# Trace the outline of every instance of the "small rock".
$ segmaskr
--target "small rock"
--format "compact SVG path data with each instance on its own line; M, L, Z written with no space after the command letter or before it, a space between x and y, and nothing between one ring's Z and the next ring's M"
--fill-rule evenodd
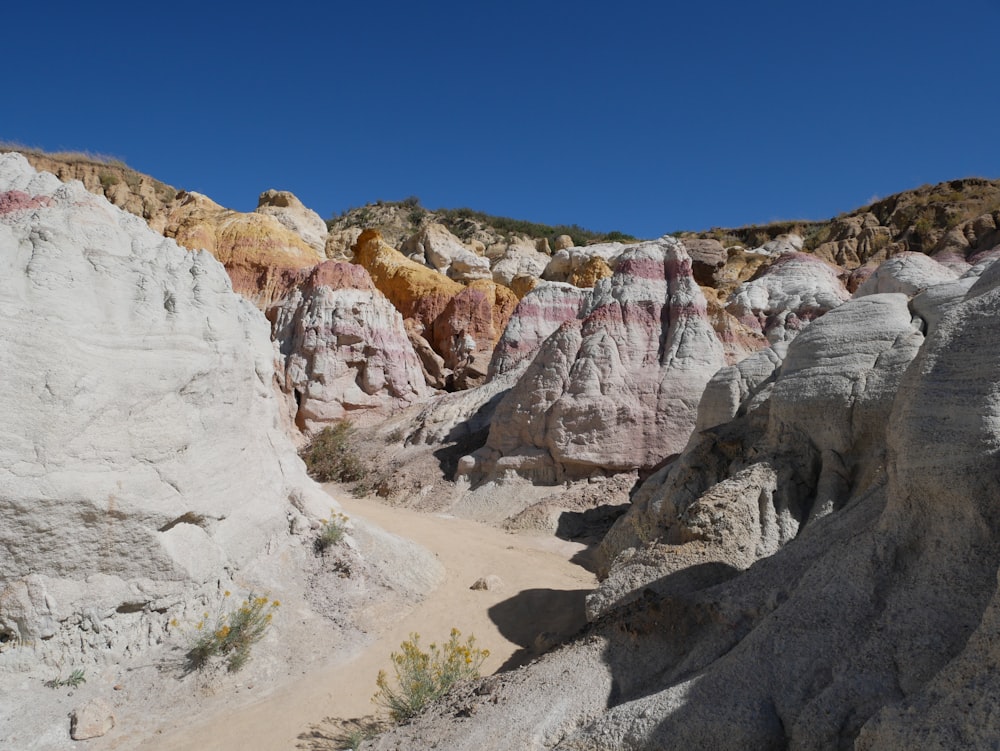
M500 577L496 575L488 575L477 580L469 589L475 590L496 591L503 589L503 583Z
M103 736L114 727L115 721L110 705L102 699L93 699L73 711L71 715L71 724L70 735L73 740L85 740Z

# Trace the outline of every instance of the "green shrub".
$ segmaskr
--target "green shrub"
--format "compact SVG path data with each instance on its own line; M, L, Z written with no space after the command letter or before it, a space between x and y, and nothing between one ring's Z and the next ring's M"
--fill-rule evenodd
M301 456L311 477L321 482L356 482L364 479L367 474L366 468L357 455L354 438L355 431L348 420L340 420L322 429L303 450Z
M225 657L228 670L234 672L242 668L249 658L252 646L263 638L271 623L273 612L281 604L276 600L272 601L265 597L256 596L251 593L240 607L227 613L219 613L212 628L206 628L208 616L207 611L196 627L197 635L191 644L186 655L190 669L203 669L214 657ZM225 592L226 598L231 593Z
M322 554L329 548L337 544L343 539L346 529L346 525L348 521L348 517L341 513L336 513L331 510L331 518L321 520L322 525L318 535L314 542L314 549L318 554Z
M86 682L83 669L75 669L66 679L58 678L46 682L45 685L51 688L69 687L76 688Z
M428 704L444 695L458 682L479 677L479 669L489 655L489 651L475 647L475 638L471 635L463 644L460 640L461 632L453 628L448 642L441 647L432 643L428 651L421 650L419 644L419 634L412 633L409 640L401 643L401 652L391 654L395 678L395 687L391 683L386 671L380 671L377 680L378 691L372 699L376 704L386 709L394 721L401 723L415 716Z
M103 189L106 190L120 182L120 179L115 175L108 173L101 173L99 176L100 183Z

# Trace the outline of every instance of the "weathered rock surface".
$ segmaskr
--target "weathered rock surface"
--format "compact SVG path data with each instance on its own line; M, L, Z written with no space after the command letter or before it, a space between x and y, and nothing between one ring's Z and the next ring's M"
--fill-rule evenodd
M492 278L489 259L475 253L461 243L447 228L440 224L430 223L404 242L400 248L401 252L411 259L424 264L459 282L470 282L474 280Z
M206 250L224 265L232 281L233 289L264 309L288 292L297 280L296 271L313 266L324 260L322 251L310 246L299 234L280 223L275 217L258 213L242 213L226 209L202 194L181 192L167 214L164 234L190 250Z
M492 265L492 277L494 281L507 287L511 287L515 278L521 276L540 278L550 259L548 255L533 248L519 245L511 245Z
M74 740L88 740L106 735L115 726L115 719L112 708L104 699L92 699L74 710L71 715L70 737Z
M855 297L886 292L897 292L911 296L929 287L958 279L959 273L920 253L905 252L896 255L882 263L854 292Z
M296 424L303 430L311 432L334 420L348 418L360 426L381 419L429 395L421 365L407 335L401 315L375 287L364 268L353 264L328 261L315 267L307 279L279 304L267 312L272 324L272 338L278 343L283 360L283 377L279 378L284 391L293 395L297 405Z
M486 446L464 460L459 470L473 477L500 477L511 471L545 482L604 471L622 471L651 466L683 448L694 425L697 403L709 378L723 362L723 350L706 319L704 298L691 275L691 261L677 240L666 238L631 248L620 256L615 277L601 281L595 289L585 318L565 322L544 343L519 381L498 406Z
M325 251L328 235L326 224L318 213L308 208L291 192L271 189L262 193L259 197L256 213L272 216L280 223L297 234L311 247L325 257Z
M462 388L481 383L485 378L493 349L517 303L517 297L511 290L484 279L476 280L465 286L404 256L384 243L377 231L367 230L359 236L354 255L354 261L367 269L375 285L392 303L404 318L416 322L415 332L429 342L451 372L449 377L449 387Z
M808 254L793 252L785 252L749 280L738 287L729 299L726 309L748 328L762 332L771 342L791 339L807 324L847 300L851 296L838 276L839 270Z
M0 365L7 375L0 402L5 423L0 445L0 670L26 670L42 661L52 665L111 664L172 642L176 622L191 625L191 616L222 600L222 589L288 592L287 571L312 557L301 535L309 530L308 513L324 513L335 503L310 480L281 426L273 387L273 350L265 318L248 302L234 293L223 267L207 253L191 253L151 231L141 219L119 210L76 183L63 184L50 174L36 173L18 154L0 156L0 253L5 270L0 279Z
M602 243L580 247L575 246L555 251L542 274L543 280L552 281L569 282L574 273L578 273L593 258L600 258L612 269L616 268L615 261L628 246L618 242Z
M555 282L543 282L520 300L509 320L494 351L489 371L490 378L519 369L537 353L543 342L565 322L580 318L591 302L591 292L573 285Z
M982 469L996 462L1000 443L1000 352L992 345L1000 318L1000 266L992 264L965 293L957 281L944 284L956 295L922 343L922 321L911 321L904 294L875 294L849 301L815 322L790 344L782 365L773 370L762 351L754 368L719 377L722 420L739 393L747 410L694 438L684 457L701 452L701 461L664 470L676 483L660 505L665 509L710 474L714 479L675 521L685 531L678 542L649 542L625 551L613 565L636 575L618 585L635 588L630 603L612 608L583 635L524 669L482 680L452 696L414 723L379 739L373 747L385 749L433 743L459 750L541 746L562 749L804 748L823 749L991 748L1000 732L993 698L1000 689L998 570L1000 566L1000 474ZM760 531L773 527L779 538L799 526L770 556L749 567L735 556L755 553L735 544L726 560L716 555L721 544L764 539Z

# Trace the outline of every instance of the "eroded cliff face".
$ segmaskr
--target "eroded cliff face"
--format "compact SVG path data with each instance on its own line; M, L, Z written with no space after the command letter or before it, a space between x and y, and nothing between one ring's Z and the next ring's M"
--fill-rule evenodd
M487 678L374 744L383 749L427 741L462 749L521 746L564 749L835 748L987 747L1000 731L990 700L997 690L997 578L1000 567L1000 475L988 470L1000 457L1000 355L992 344L1000 316L1000 265L994 264L908 296L897 292L861 296L811 323L795 340L719 372L706 392L697 433L679 460L647 481L636 505L605 543L611 572L590 603L596 622L577 639L518 672ZM904 270L888 268L901 285L911 276ZM460 708L466 718L460 725L449 719Z
M309 480L281 423L273 390L273 349L264 315L234 292L224 268L206 252L192 253L150 230L142 220L87 192L79 183L64 184L48 173L36 173L20 155L0 155L0 256L6 269L0 280L0 363L6 374L0 402L4 420L0 446L0 669L29 669L38 664L109 664L176 643L179 628L188 627L221 602L223 591L265 590L301 603L302 585L289 572L310 566L309 529L336 504Z

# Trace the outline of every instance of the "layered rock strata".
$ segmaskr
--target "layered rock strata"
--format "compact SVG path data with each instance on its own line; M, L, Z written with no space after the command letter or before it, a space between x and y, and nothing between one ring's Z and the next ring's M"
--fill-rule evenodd
M328 261L315 267L305 281L294 289L281 303L267 312L272 324L272 337L279 346L283 366L282 389L293 396L297 407L295 422L303 431L312 432L325 424L344 417L361 426L382 419L430 394L420 362L409 340L401 315L375 287L364 268L351 264Z
M462 461L461 472L472 477L499 477L510 471L545 482L603 471L622 471L651 466L682 449L694 425L698 400L711 375L723 364L723 350L706 319L705 299L692 277L690 259L678 241L668 238L630 248L619 257L616 274L595 286L584 317L567 321L546 339L519 380L498 406L486 446Z

